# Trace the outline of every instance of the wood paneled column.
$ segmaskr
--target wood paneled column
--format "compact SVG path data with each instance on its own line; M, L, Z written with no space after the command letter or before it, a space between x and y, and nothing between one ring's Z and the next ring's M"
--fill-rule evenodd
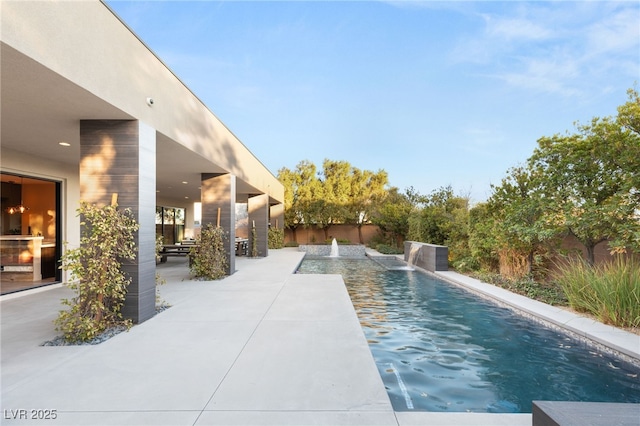
M269 207L268 203L269 201L268 194L260 194L262 195L249 196L248 201L249 236L249 254L253 253L252 228L255 223L256 232L257 236L256 241L257 255L263 257L268 256L268 239Z
M131 279L122 313L124 317L140 323L155 315L155 214L156 166L156 133L154 129L143 123L133 120L80 120L80 199L97 205L106 205L111 203L113 194L117 194L117 201L120 208L129 208L140 227L135 236L136 259L123 262L123 269Z
M210 223L216 226L219 214L220 220L220 225L224 230L228 238L225 245L228 266L226 274L230 275L235 272L235 231L236 221L235 214L236 192L236 176L231 174L210 174L204 173L200 176L202 181L201 190L202 218L201 226L203 227Z

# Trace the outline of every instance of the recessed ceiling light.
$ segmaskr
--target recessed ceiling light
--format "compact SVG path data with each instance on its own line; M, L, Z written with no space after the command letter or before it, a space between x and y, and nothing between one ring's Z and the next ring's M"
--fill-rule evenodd
M188 184L188 182L186 181L182 181L183 184Z
M70 143L66 142L62 141L64 142L59 142L59 145L66 147L70 147L71 145Z

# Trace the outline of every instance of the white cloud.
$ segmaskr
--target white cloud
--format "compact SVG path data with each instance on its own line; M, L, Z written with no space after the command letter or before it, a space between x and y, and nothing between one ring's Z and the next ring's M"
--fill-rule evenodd
M610 80L613 70L620 74L629 76L629 85L639 74L638 54L640 47L639 9L636 4L625 4L589 3L585 6L580 3L546 3L521 4L517 7L504 7L498 12L480 14L483 25L461 41L450 57L454 63L468 63L477 65L476 74L491 77L513 87L544 93L552 93L567 97L579 96L595 87L611 90Z
M603 54L628 51L634 48L637 56L640 45L640 24L638 20L637 8L635 12L628 10L622 10L617 13L591 25L586 31L586 35L588 43L588 48L591 54Z
M487 36L493 39L500 39L508 41L517 40L543 40L553 37L554 32L550 29L524 18L515 18L495 16L483 14L485 22Z
M496 74L496 77L504 81L511 86L519 88L530 89L539 92L559 94L565 96L579 96L581 92L578 87L582 73L581 61L573 56L572 51L562 48L548 52L547 56L524 56L520 58L521 66Z
M505 55L509 55L519 51L524 46L540 43L556 37L553 30L539 23L533 21L534 18L520 11L515 16L501 15L494 13L480 13L475 15L481 19L482 25L478 30L473 31L461 39L457 47L450 55L450 59L455 63L466 62L482 64L491 64Z

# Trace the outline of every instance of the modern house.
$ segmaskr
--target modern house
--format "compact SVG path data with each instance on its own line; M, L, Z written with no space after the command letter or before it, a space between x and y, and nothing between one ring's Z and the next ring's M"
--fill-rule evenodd
M258 255L268 256L267 235L269 226L283 227L284 188L276 178L173 72L101 1L72 2L3 0L0 4L1 32L1 111L0 169L2 182L0 228L2 293L65 281L58 262L65 248L79 246L81 229L77 211L81 200L103 205L111 203L115 193L119 207L130 208L141 227L137 234L137 260L125 268L132 278L123 313L139 323L155 314L155 238L159 232L169 244L196 235L201 224L218 223L229 235L227 250L230 275L235 271L236 212L239 206L256 228Z

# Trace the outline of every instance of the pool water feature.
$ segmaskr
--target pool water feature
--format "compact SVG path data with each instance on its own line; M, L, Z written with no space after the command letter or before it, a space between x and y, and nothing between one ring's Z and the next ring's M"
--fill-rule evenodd
M532 400L613 402L640 403L640 367L622 361L610 355L596 351L585 343L531 321L465 290L419 271L388 269L369 259L305 258L297 273L325 273L342 275L395 411L530 413Z

